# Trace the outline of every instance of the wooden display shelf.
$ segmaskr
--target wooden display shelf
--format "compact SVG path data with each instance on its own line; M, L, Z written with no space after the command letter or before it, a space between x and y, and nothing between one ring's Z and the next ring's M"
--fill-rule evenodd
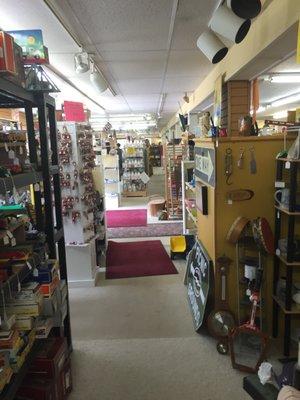
M136 192L123 191L122 195L125 197L146 197L147 195L147 191L134 191Z
M277 256L285 265L290 266L300 266L300 261L290 262L287 261L286 258L282 257L284 256L278 255Z
M295 314L300 314L300 307L298 308L295 302L294 305L293 303L291 310L286 310L285 306L284 301L283 301L276 296L274 295L272 296L274 300L280 307L285 314L292 314L297 315Z
M294 162L299 163L300 161L300 159L296 159L280 158L275 159L283 162Z
M289 215L300 216L300 212L299 211L291 212L287 209L283 208L279 206L275 206L276 209L285 214Z

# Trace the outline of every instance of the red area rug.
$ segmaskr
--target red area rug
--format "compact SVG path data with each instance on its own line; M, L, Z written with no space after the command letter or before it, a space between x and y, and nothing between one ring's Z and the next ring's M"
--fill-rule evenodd
M110 210L106 211L106 215L107 225L108 228L123 227L132 227L147 226L147 209L133 209L131 210Z
M145 241L120 243L112 241L108 241L108 247L106 256L106 279L112 279L125 278L147 276L173 274L177 274L178 273L174 265L161 242L158 239L153 241Z

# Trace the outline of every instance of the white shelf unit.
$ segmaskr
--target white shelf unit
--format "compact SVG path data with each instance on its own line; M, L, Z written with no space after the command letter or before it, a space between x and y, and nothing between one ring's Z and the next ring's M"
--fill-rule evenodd
M188 170L193 169L195 165L194 161L182 161L181 167L182 179L182 197L183 219L183 234L196 234L197 230L197 217L193 213L191 209L187 206L186 201L188 199L195 199L196 192L196 188L191 185L188 180Z
M120 193L119 170L119 162L118 155L113 155L107 154L109 155L102 155L102 160L104 180L104 188L106 209L108 210L115 209L119 208L120 200Z
M143 197L147 196L147 184L143 182L142 178L145 173L145 149L142 143L138 144L126 145L124 149L123 166L123 175L122 179L123 183L123 196L128 197Z

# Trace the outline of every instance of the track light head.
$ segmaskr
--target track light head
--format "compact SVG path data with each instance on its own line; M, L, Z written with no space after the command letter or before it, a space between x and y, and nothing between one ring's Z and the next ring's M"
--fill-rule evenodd
M208 31L203 32L199 37L197 41L197 46L213 64L219 63L227 54L228 51L228 47L223 43L221 41L212 31L208 30Z
M221 35L231 41L238 44L245 38L250 28L251 24L251 20L249 19L245 20L241 18L234 14L232 10L227 7L226 5L222 5L217 9L213 15L210 26L213 31Z
M239 17L245 19L252 19L259 15L261 11L262 6L260 0L227 0L227 6Z
M93 66L90 76L90 80L93 85L98 92L101 93L108 89L108 84L98 70Z
M76 73L80 74L89 71L90 67L89 56L86 52L79 52L81 53L76 53L74 57L75 67L75 69Z

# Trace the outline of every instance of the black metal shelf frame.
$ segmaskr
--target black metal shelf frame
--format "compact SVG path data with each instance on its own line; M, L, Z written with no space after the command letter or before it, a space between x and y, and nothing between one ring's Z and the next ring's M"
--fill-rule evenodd
M293 313L291 313L292 309L292 297L293 275L293 269L297 264L293 265L295 248L294 242L295 232L295 218L298 216L295 214L297 189L297 175L299 162L295 162L291 161L289 171L289 214L285 214L283 213L275 207L275 249L278 249L278 242L281 237L282 223L283 214L287 220L287 253L286 258L281 257L280 254L275 254L274 259L273 288L273 336L277 338L279 327L279 310L281 309L284 314L284 325L283 352L286 357L290 356L291 334L291 325ZM280 264L284 265L286 272L286 288L284 305L284 309L281 308L279 302L276 301L277 295L277 285L280 275ZM284 167L287 160L283 159L276 159L276 181L282 181Z
M24 108L25 110L30 161L37 172L33 171L8 178L0 179L0 192L2 193L15 187L22 187L39 182L43 182L43 195L40 189L34 191L35 210L38 230L44 231L47 236L47 240L50 258L59 258L61 278L68 282L66 262L65 245L61 201L61 190L58 163L57 134L55 108L55 100L47 94L30 92L0 77L0 108ZM19 374L15 374L11 382L0 396L0 400L8 399L11 393L15 393L20 383L28 368L31 357L31 352ZM63 329L59 333L67 338L69 349L72 350L72 344L69 305L69 298L67 298L68 304L68 313L65 319ZM41 156L41 167L38 166L37 145L35 138L35 130L33 112L37 108L39 127L39 132ZM44 208L42 205L42 196L44 199ZM51 153L51 159L48 158ZM55 220L56 226L53 225Z

